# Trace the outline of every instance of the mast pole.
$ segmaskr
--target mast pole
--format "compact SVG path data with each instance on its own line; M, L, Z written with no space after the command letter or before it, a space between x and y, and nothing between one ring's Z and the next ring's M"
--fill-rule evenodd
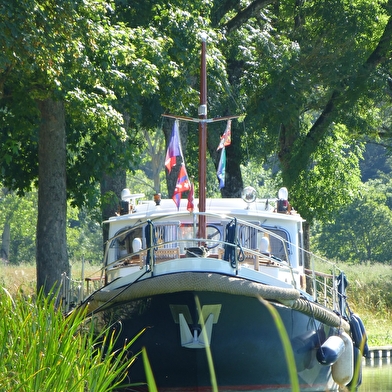
M206 58L206 43L207 37L204 33L201 38L202 39L201 56L200 79L200 105L198 110L199 120L199 212L206 212L206 174L207 142L207 81ZM199 238L206 239L206 219L205 215L199 215Z

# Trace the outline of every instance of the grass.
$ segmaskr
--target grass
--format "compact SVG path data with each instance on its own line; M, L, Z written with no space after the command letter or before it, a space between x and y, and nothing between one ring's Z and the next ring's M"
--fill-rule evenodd
M25 264L14 266L9 264L4 266L4 264L0 266L0 287L4 287L9 292L14 295L20 292L29 295L34 295L36 291L36 266L29 264ZM84 278L93 277L99 277L99 267L86 263L84 267ZM81 262L76 264L72 265L72 278L80 281L82 274L82 266ZM85 290L87 290L87 286L85 286Z
M364 264L359 265L345 266L339 266L346 271L349 282L347 293L348 298L351 309L360 316L366 327L369 341L369 346L375 346L392 345L392 269L390 265L380 264L374 264L370 265Z

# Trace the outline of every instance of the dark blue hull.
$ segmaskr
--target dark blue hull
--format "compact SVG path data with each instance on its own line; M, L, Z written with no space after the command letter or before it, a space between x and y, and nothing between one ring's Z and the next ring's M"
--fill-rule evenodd
M210 336L210 349L213 366L219 391L257 391L264 390L291 391L291 385L286 358L279 334L269 310L257 298L205 291L203 292L183 292L160 295L119 304L97 314L105 325L118 321L115 325L119 334L119 344L133 337L144 328L148 328L133 346L134 354L145 346L159 392L160 391L210 391L212 383L207 353L208 348L191 348L182 346L187 339L181 339L181 329L186 329L180 321L180 313L184 316L186 326L196 341L203 340L200 333L201 327L197 303L199 303L205 318L212 313L214 320ZM317 349L334 330L305 314L280 304L274 304L283 322L292 345L294 353L299 384L302 391L327 391L338 390L332 379L330 366L320 365L315 357ZM141 357L131 366L128 377L130 383L147 382ZM128 390L137 391L148 391L147 387L135 386Z

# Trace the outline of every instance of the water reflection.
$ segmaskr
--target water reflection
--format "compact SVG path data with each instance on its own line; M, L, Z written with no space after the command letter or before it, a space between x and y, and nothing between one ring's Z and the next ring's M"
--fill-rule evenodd
M392 362L390 357L387 358L378 358L366 360L363 367L363 381L361 386L358 392L392 392Z

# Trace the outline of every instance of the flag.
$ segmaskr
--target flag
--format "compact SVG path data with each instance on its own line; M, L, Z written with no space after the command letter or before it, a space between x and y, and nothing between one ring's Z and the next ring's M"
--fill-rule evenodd
M172 197L179 210L182 193L190 190L191 186L185 166L183 157L182 152L179 133L179 120L175 120L166 155L165 161L165 165L168 171L168 174L172 177L177 175L176 185ZM176 170L171 170L175 167L177 167Z
M171 172L172 168L176 165L178 156L182 157L182 153L179 135L179 121L175 120L167 151L165 161L165 165L168 170L169 174Z
M222 189L225 185L225 180L226 160L226 154L225 147L223 147L222 150L218 166L217 172L217 176L219 180L219 189Z
M231 120L228 120L227 123L226 128L224 133L221 137L220 142L217 149L218 150L230 145L231 143Z
M190 185L190 181L184 163L182 163L180 169L177 180L176 186L172 198L177 206L177 209L179 209L181 200L182 193L190 190L191 186Z
M187 209L189 212L193 212L194 208L194 186L192 182L190 184L190 189L188 195L188 200Z

